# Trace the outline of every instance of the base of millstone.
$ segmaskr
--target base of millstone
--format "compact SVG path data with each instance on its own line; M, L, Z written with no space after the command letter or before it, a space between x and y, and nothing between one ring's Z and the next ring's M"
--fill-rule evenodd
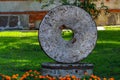
M49 75L55 77L61 77L59 76L65 77L63 76L70 74L68 75L72 75L70 76L74 75L79 78L83 77L86 72L88 75L94 74L93 73L93 64L85 63L80 63L72 64L68 64L54 63L42 63L41 67L42 65L41 74L44 75Z

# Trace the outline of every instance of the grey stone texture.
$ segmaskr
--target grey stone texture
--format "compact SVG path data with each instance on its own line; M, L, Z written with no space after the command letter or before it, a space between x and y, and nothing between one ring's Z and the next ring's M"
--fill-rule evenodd
M72 64L66 64L52 63L44 63L43 62L41 71L42 73L40 74L44 75L48 75L56 77L58 77L62 76L63 77L69 74L70 76L74 75L79 78L82 78L85 74L86 73L89 75L93 74L93 64L84 63Z
M97 37L97 30L95 22L93 21L91 17L87 12L80 8L73 6L65 5L63 6L59 6L49 11L47 15L46 15L41 23L41 24L39 28L39 40L43 49L46 53L47 55L53 59L58 62L65 63L73 63L78 62L83 59L87 57L90 54L94 47L96 43ZM64 40L61 35L62 29L66 29L68 28L74 31L74 38L69 41Z

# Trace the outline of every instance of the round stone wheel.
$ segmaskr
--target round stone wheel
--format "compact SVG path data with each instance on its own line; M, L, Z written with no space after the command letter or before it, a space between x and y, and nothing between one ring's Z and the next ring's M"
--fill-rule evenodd
M47 55L53 59L58 62L65 63L74 63L78 62L83 59L87 57L91 52L93 50L96 43L97 37L97 30L95 22L93 21L91 17L87 12L82 9L78 7L67 5L62 5L64 6L59 6L52 9L46 14L40 25L39 30L39 41L43 49ZM61 34L64 29L71 29L74 34L74 35L72 39L67 41L65 40L64 39Z

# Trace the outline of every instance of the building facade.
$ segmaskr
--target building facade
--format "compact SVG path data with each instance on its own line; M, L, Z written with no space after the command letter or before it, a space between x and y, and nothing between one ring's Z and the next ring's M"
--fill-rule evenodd
M40 23L44 16L48 11L46 10L42 10L41 7L40 3L35 1L27 0L0 0L0 30L11 29L38 29L39 25L39 23Z
M42 5L43 4L47 2L48 1L44 0L42 1L47 1L42 3L42 4L38 1L30 0L0 0L0 30L11 29L38 29L39 27L39 25L41 21L45 15L46 13L47 15L48 10L56 6L61 5L58 1L51 5L46 8L42 9L41 7ZM109 10L110 13L106 15L104 12L104 10L101 10L101 12L97 19L95 20L98 26L99 25L120 25L120 0L96 0L95 3L95 5L96 3L98 8L99 8L102 1L104 2L104 5L108 6Z
M100 7L101 2L104 2L104 5L108 7L109 11L110 12L106 15L104 11L105 10L101 10L101 12L97 19L96 20L97 25L120 25L120 0L98 0L95 2L98 8Z

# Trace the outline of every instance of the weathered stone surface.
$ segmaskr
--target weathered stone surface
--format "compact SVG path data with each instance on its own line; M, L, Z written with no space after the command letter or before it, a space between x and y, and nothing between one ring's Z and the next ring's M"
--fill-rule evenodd
M65 5L67 6L61 6L54 8L47 13L49 14L46 15L41 23L39 30L39 37L42 48L43 48L47 55L53 59L58 62L65 63L73 63L78 62L83 59L87 57L93 49L96 43L97 37L97 29L95 24L90 15L83 10L83 9L73 6ZM67 28L71 29L74 33L74 35L73 39L69 41L65 41L62 37L61 34L63 26L63 25L66 26L65 29Z
M58 77L62 76L63 77L69 74L69 75L73 76L71 75L74 75L79 78L82 78L84 76L85 72L89 75L93 74L93 64L84 63L72 64L66 64L52 63L44 63L40 66L42 66L41 72L43 72L40 74L44 75L48 75L56 77Z

